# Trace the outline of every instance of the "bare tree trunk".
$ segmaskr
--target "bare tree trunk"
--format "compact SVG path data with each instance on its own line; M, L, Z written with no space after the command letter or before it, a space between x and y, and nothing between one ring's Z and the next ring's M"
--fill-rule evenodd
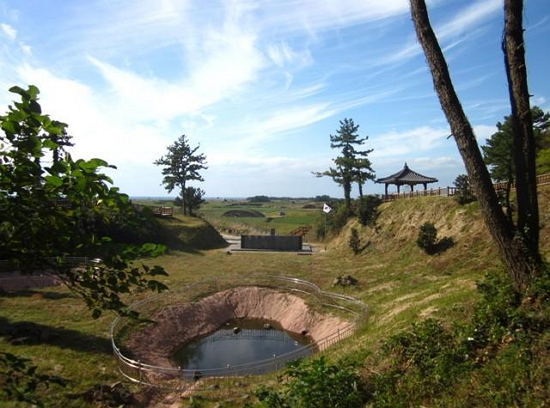
M529 98L522 23L523 7L523 0L505 0L505 24L502 45L508 82L512 115L512 122L514 133L514 158L516 174L516 194L518 218L517 223L517 229L530 255L540 262L539 245L539 221L535 157L535 142L533 130L533 123Z
M514 283L516 290L522 291L528 286L533 266L531 259L523 250L520 242L515 239L515 227L507 218L500 206L487 169L484 162L471 126L464 112L454 89L446 62L430 23L424 0L410 0L412 17L419 42L423 48L426 59L432 75L434 86L463 160L474 192L478 199L485 222L506 266L507 271Z
M181 183L180 188L181 186L181 194L180 192L182 203L182 211L183 215L187 215L187 211L185 199L185 195L186 183L184 182L185 183Z
M351 180L348 176L344 176L343 187L344 188L345 204L345 205L348 210L351 206L351 188L352 188L351 184Z

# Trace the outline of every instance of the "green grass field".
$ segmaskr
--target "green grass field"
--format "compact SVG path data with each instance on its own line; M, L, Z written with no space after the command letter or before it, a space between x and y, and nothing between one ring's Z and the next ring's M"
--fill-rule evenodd
M231 229L246 232L247 227L252 232L256 231L266 233L275 228L277 235L285 235L299 227L313 225L318 218L322 215L321 204L305 200L276 200L266 203L249 203L245 201L232 201L212 200L205 203L201 209L202 216L214 225L219 228ZM257 217L230 217L224 216L224 213L235 210L244 211L257 211L265 216L261 218ZM304 208L304 206L313 206L316 205L316 208Z
M236 234L251 233L269 233L273 227L278 235L285 235L299 227L312 226L318 218L323 216L322 203L304 199L290 200L274 200L264 203L251 203L246 200L223 200L208 200L200 207L199 215L221 231L232 231ZM149 206L173 206L173 202L169 200L134 200L134 203ZM245 216L246 212L259 212L263 217ZM237 217L223 215L228 212L237 212L242 214ZM315 238L312 233L306 237L309 241ZM176 215L180 212L179 208L174 208Z

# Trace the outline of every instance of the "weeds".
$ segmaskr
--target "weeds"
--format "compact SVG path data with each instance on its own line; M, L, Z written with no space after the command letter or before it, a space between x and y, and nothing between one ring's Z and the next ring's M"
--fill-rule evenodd
M264 407L273 408L357 408L362 406L364 396L359 376L353 366L344 364L330 365L324 357L307 362L301 361L290 363L284 374L278 378L280 388L276 390L268 387L260 387L256 395Z
M483 298L477 303L472 316L468 322L447 328L433 318L412 325L411 329L393 336L384 343L381 352L371 364L387 367L380 373L373 373L365 378L369 401L373 407L400 407L421 405L428 400L438 406L452 406L457 397L476 396L477 402L473 400L464 405L501 407L514 406L537 406L547 400L549 396L550 371L541 368L540 360L546 361L550 359L549 335L550 323L550 309L547 303L528 301L515 292L506 274L490 274L478 286ZM478 403L486 400L486 404Z

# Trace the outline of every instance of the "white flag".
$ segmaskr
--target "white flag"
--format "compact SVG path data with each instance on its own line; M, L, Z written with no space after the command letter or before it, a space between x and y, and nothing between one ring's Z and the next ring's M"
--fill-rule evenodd
M323 211L323 212L328 213L333 209L328 205L325 203L324 202Z

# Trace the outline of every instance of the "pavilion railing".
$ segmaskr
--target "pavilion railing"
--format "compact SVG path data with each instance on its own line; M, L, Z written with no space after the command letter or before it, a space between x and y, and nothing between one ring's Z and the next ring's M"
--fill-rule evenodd
M400 199L412 198L426 196L437 196L450 197L457 194L457 187L441 187L428 190L420 190L407 192L387 194L382 196L384 201L392 201ZM546 185L550 185L550 172L545 174L539 175L536 178L538 186ZM496 191L507 189L507 182L500 182L492 184ZM513 184L512 189L516 188Z
M174 207L168 206L147 206L136 204L133 205L136 211L140 212L144 210L146 208L152 211L153 215L158 216L173 216L174 214Z
M429 196L442 196L446 197L456 195L457 187L440 187L440 188L425 190L419 190L415 191L398 193L388 194L383 196L384 201L393 201L399 199L412 198L416 197Z

